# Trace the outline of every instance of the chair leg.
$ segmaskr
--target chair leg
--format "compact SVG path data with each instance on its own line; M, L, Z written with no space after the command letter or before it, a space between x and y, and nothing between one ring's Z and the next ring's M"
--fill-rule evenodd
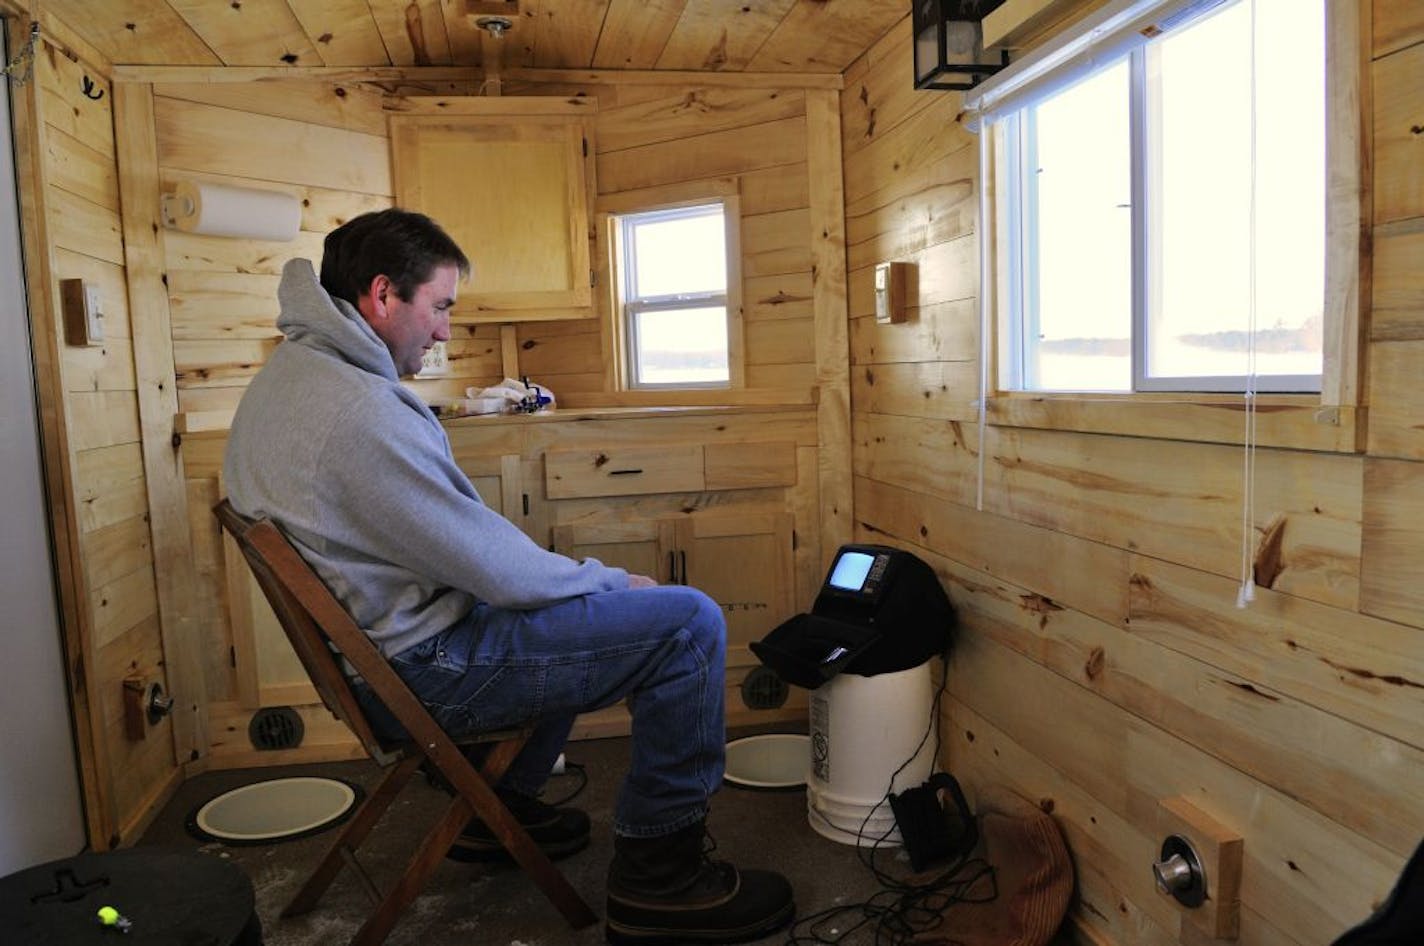
M354 853L398 795L422 761L420 756L412 754L390 768L380 783L355 814L345 825L307 881L281 913L282 918L300 915L312 909L339 873L348 854Z
M456 795L440 819L426 836L403 874L387 892L384 898L351 940L351 946L379 946L387 937L403 911L418 895L443 860L455 839L468 823L474 812L466 798Z
M573 929L581 929L598 922L598 917L568 881L502 804L500 810L503 817L486 817L486 822L515 861L559 912Z
M529 738L526 732L522 737L502 740L492 747L480 766L484 781L476 780L470 784L470 803L505 849L558 910L573 929L581 929L597 922L598 917L543 852L494 793L492 786L497 783Z

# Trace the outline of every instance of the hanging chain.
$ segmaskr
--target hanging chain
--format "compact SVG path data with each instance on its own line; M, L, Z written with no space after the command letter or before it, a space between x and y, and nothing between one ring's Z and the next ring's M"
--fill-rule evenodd
M28 82L32 77L34 65L34 53L40 30L38 21L30 23L29 35L24 45L4 66L0 73L11 79L18 85L22 85Z

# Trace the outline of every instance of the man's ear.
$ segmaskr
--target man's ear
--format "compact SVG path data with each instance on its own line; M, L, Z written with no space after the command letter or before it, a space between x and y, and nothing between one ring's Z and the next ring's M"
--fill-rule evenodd
M371 282L358 299L358 309L368 322L383 321L387 313L387 305L394 288L390 278L383 274L379 274L372 278Z

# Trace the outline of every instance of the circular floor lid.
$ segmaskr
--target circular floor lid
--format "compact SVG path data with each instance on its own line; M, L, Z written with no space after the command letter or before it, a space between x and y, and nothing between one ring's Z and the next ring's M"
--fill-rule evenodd
M293 777L267 780L240 787L221 794L198 807L189 818L187 828L201 839L234 845L271 843L311 835L341 822L351 813L361 796L359 787L337 779L314 777Z
M761 734L734 739L727 744L725 778L727 782L740 787L764 789L789 789L804 786L807 780L809 765L809 736L802 734Z

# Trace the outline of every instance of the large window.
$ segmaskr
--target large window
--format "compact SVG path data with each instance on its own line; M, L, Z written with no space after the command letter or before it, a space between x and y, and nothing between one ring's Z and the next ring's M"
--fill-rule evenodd
M727 212L723 201L711 202L614 215L622 343L627 388L667 388L730 387L733 378L729 327Z
M993 167L999 237L1000 388L1041 391L1321 391L1326 290L1326 111L1325 0L1199 0L1194 3L1138 3L1157 12L1147 25L1126 16L1075 55L1066 55L986 113L996 128Z

